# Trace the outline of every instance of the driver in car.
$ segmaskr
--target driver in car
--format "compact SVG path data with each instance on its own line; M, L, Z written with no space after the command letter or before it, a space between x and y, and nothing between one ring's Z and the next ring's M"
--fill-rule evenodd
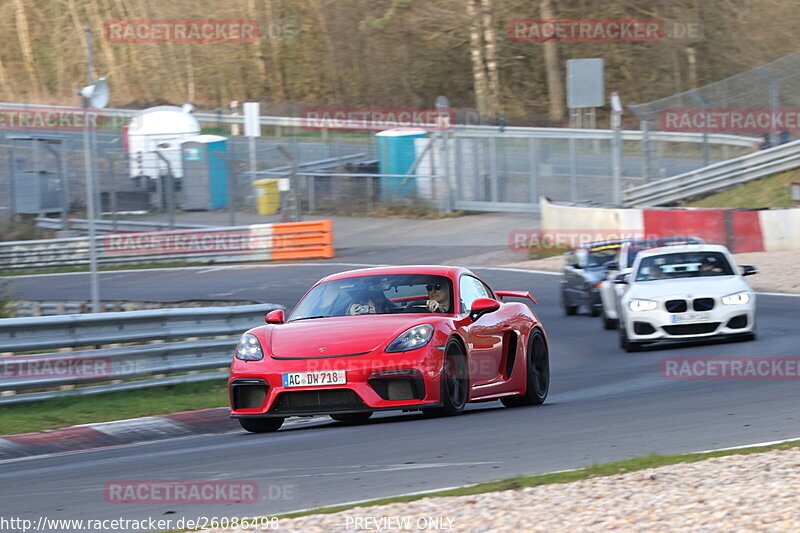
M713 258L706 257L702 261L698 271L698 276L710 276L719 275L723 272L721 268L714 263L716 263Z
M427 302L428 311L436 313L450 313L450 294L448 284L441 281L432 281L427 284L426 289L427 289L429 298Z

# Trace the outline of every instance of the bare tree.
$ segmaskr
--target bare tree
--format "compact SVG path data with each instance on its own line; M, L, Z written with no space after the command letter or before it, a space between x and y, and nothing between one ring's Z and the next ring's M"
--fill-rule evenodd
M549 118L553 121L563 121L565 116L565 92L564 85L562 80L557 41L549 40L543 44L549 99ZM542 19L556 19L556 15L552 0L540 0L539 8Z

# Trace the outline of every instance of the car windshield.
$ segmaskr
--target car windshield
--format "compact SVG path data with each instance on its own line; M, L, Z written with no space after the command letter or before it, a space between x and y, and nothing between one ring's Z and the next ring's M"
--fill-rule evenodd
M616 260L620 245L607 245L588 249L590 250L587 259L587 268L601 267L610 261Z
M670 237L666 238L662 238L646 241L633 241L631 245L629 246L627 254L627 268L632 268L634 262L637 255L642 251L648 249L671 245L690 244L703 244L702 240L696 237Z
M452 309L452 285L450 279L444 276L416 274L397 274L395 275L363 276L338 279L322 283L313 288L303 299L289 317L287 322L312 318L370 314L431 313L427 303L432 296L446 303L446 309Z
M650 281L679 278L687 278L707 276L726 276L733 275L733 269L723 253L717 252L699 251L695 252L667 253L643 258L640 263L636 275L635 281Z

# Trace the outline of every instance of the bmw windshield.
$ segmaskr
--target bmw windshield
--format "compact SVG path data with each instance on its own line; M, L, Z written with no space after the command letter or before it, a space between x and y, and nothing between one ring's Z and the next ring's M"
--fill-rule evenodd
M635 281L654 281L679 278L688 278L712 276L729 276L734 274L733 269L723 253L698 251L699 252L669 253L642 258L636 273Z

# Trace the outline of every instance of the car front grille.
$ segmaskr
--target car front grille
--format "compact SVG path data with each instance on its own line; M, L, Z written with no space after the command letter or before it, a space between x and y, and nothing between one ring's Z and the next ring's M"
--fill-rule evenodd
M368 408L361 399L352 389L340 389L297 391L291 391L280 393L270 413L281 414L324 413L341 411L362 410L367 410Z
M715 305L714 298L698 298L693 300L693 309L696 311L708 311L713 309Z
M669 300L665 302L665 307L668 312L675 313L685 312L687 309L687 303L685 300L678 299L674 300Z
M714 332L718 327L720 323L718 322L703 322L705 323L683 324L679 325L661 326L668 334L677 336L684 335L694 335L710 333Z

